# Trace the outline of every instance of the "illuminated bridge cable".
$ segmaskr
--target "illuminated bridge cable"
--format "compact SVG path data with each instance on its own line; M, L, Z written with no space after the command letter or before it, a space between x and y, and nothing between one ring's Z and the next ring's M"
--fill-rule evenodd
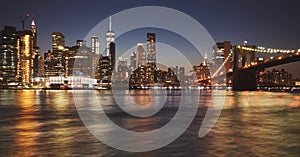
M296 50L291 50L279 49L267 48L260 46L256 47L258 48L253 48L242 46L237 46L237 48L239 48L243 50L255 52L266 53L272 53L270 54L277 53L284 53L288 54L298 52L300 52L300 49Z
M227 57L221 65L212 76L213 79L221 70L230 58L232 54L232 50Z

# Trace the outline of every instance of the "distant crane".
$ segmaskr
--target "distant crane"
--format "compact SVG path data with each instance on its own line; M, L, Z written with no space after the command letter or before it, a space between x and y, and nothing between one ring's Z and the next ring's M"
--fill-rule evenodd
M20 21L22 25L22 29L24 32L25 28L25 23L28 18L30 15L28 12L25 17L22 17L21 15L21 21Z

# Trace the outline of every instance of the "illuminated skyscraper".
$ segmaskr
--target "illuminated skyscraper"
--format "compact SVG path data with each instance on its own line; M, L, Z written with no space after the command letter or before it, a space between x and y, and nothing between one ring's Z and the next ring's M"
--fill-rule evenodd
M135 51L131 54L130 59L130 68L132 71L136 69L137 67L137 55Z
M91 39L91 43L92 53L94 54L98 54L99 56L100 52L99 38L95 36L92 36Z
M147 62L155 65L156 63L156 48L155 44L156 40L156 36L155 33L147 33Z
M86 47L86 41L84 40L76 40L76 45L82 47L82 46Z
M111 42L115 42L115 35L113 31L112 30L112 22L111 17L110 15L109 22L109 29L107 33L106 34L106 43L107 41L106 48L107 54L105 55L109 56L110 54L110 44Z
M141 65L145 65L146 63L146 55L143 47L143 43L138 43L137 46L137 67Z
M34 21L33 19L31 25L30 29L32 33L33 47L37 47L37 29Z
M26 86L31 84L31 80L33 72L33 46L32 33L30 30L20 31L21 43L21 57L22 75L22 84Z
M110 58L107 56L103 56L101 55L100 59L99 57L98 70L97 68L98 72L98 82L102 82L109 83L111 82L111 73Z
M21 83L21 71L20 63L19 65L21 59L20 56L20 52L18 48L19 43L18 34L15 27L7 26L3 28L5 29L0 32L0 85L6 86L7 85L16 85L20 83Z
M52 50L51 50L46 53L45 54L45 75L46 77L55 76L65 75L66 76L67 71L65 70L66 68L66 58L69 50L66 46L65 48L65 36L60 32L53 32L52 35Z
M37 28L35 24L35 22L36 21L32 20L30 28L30 30L32 34L32 38L33 54L32 52L33 58L33 72L32 76L35 77L39 77L43 75L44 68L43 65L44 67L43 59L40 54L40 48L38 47L37 40Z
M124 57L119 57L118 59L117 74L116 79L120 81L123 81L129 78L129 69L127 63L128 65L128 59Z
M65 36L60 32L53 32L52 35L52 50L54 51L59 50L63 50L65 46Z
M197 80L199 85L202 86L210 86L211 84L211 80L210 71L208 65L206 65L202 63L199 65L197 65L193 66L193 69L195 73L198 80Z
M217 44L213 46L213 60L215 69L216 69L222 65L226 58L228 58L228 60L225 64L225 69L226 73L232 71L232 63L233 65L232 54L230 57L230 53L232 53L232 46L230 41L225 41L221 43L215 43Z

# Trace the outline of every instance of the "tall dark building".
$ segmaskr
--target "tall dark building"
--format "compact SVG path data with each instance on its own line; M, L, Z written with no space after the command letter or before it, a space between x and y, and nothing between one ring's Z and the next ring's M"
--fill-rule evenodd
M82 46L86 47L86 41L84 40L76 40L76 45L82 47Z
M65 75L66 74L65 67L66 63L65 62L65 56L66 58L65 51L65 36L60 32L53 32L52 35L52 50L50 51L46 54L44 55L48 58L45 58L45 73L46 77L53 76Z
M228 58L228 59L224 66L226 73L229 73L227 72L232 71L232 66L233 62L232 57L234 55L231 55L232 50L232 46L230 41L225 41L222 43L215 43L217 44L213 46L213 53L214 71L215 71L222 65L226 58Z
M110 42L109 47L109 53L110 57L109 55L110 59L111 68L112 72L115 68L115 61L116 63L115 54L116 52L115 51L116 47L114 42Z
M107 54L105 55L109 56L110 54L110 44L111 42L115 42L115 35L113 31L112 30L112 22L111 17L110 15L109 22L109 29L107 33L106 34L106 46Z
M34 20L32 20L30 28L30 30L32 34L32 38L33 54L33 73L32 77L40 77L44 75L44 61L42 57L40 52L40 48L38 47L37 38L37 28Z
M20 83L21 83L21 66L20 68L21 55L19 50L18 47L20 44L18 33L15 27L7 26L5 26L3 30L0 33L0 85L16 85Z
M147 33L147 62L152 64L156 64L156 46L155 41L156 43L156 37L155 33Z
M77 43L76 46L74 46L70 47L69 51L64 55L67 57L64 57L65 63L65 68L66 74L64 75L69 76L73 75L77 76L78 74L82 76L88 77L92 77L94 76L93 67L92 68L95 57L96 59L95 54L92 53L92 49L88 47L86 47L83 43L83 46L79 46L82 45ZM76 41L80 41L82 40L78 40Z
M95 78L99 81L97 82L103 82L107 83L111 82L111 72L110 57L108 56L103 56L101 55L99 59L97 71L98 71L98 77Z
M33 50L34 50L33 65L33 77L40 77L39 70L39 64L41 56L40 55L40 51L39 47L34 47Z

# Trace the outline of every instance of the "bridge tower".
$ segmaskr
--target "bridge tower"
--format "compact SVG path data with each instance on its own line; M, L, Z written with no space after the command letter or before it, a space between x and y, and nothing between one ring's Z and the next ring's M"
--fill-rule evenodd
M254 51L250 51L246 49L242 49L242 47L240 46L236 46L234 47L233 66L233 90L237 91L250 90L257 90L257 80L256 75L257 77L257 72L256 70L252 68L248 68L251 64L255 62L255 53ZM255 46L243 46L243 48L255 49L257 47ZM241 61L241 66L240 64Z

